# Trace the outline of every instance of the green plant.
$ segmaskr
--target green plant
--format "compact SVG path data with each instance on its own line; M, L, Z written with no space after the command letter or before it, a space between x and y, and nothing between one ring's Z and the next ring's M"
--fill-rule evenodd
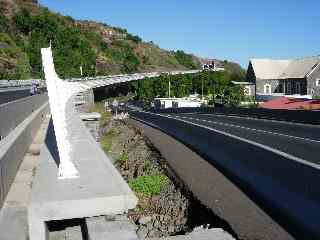
M129 156L127 151L125 149L120 155L119 159L117 160L119 161L117 161L120 166L124 167L124 169L128 169L129 168L128 164Z
M114 130L112 129L110 129L107 134L102 137L100 141L100 144L105 153L106 153L110 152L112 145L113 137L117 135L116 134Z
M155 195L159 195L164 189L169 182L169 179L164 175L149 175L145 176L141 176L135 179L129 181L129 185L134 191L138 193L142 193L145 195L150 197Z
M0 12L0 32L7 32L9 27L9 22L7 18ZM1 8L0 10L1 12Z
M135 35L135 36L131 34L128 33L126 36L126 39L129 40L130 40L136 43L137 44L142 42L142 40L139 36Z
M192 55L184 53L186 52L179 50L175 52L174 53L175 57L180 64L190 69L196 69L199 67L194 63Z

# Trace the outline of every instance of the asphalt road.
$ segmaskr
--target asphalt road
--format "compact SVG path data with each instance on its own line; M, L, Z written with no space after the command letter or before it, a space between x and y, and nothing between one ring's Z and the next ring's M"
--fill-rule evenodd
M294 236L298 239L320 239L320 189L318 185L320 178L320 126L315 126L228 116L197 114L158 114L145 112L131 111L131 117L161 130L179 140L201 155L244 191L247 195Z
M21 98L28 97L30 94L30 88L20 88L18 89L1 89L0 92L0 104L8 103L9 102L20 99Z

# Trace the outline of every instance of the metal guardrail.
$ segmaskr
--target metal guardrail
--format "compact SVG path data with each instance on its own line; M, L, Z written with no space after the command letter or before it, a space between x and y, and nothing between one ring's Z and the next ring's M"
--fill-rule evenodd
M35 83L41 86L42 86L46 83L43 80L39 79L30 79L28 80L0 80L0 89L3 88L8 88L23 87L27 87L32 85L32 83Z

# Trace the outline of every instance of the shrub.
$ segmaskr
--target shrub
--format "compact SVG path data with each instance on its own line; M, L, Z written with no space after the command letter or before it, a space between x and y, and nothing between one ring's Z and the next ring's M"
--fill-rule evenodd
M190 69L197 69L197 67L193 60L193 59L192 55L184 53L186 52L179 50L175 52L174 51L174 55L178 62L182 65Z
M104 136L101 138L100 143L101 146L105 153L106 153L110 152L112 145L113 137L117 135L116 134L114 130L112 129L110 129L108 133Z
M128 169L129 168L128 163L129 158L128 153L127 151L123 151L120 155L120 156L118 160L119 165L125 168L126 169Z
M142 42L142 40L139 36L135 35L135 36L131 34L127 34L126 39L129 40L133 41L133 42L137 43L137 44Z
M169 182L169 180L166 176L162 175L148 175L146 176L141 176L135 179L129 181L129 185L134 191L138 193L142 193L145 195L150 197L155 195L159 195L164 189Z
M8 20L0 11L0 32L7 32L9 27L8 28L9 24L8 26ZM0 10L1 12L1 8Z

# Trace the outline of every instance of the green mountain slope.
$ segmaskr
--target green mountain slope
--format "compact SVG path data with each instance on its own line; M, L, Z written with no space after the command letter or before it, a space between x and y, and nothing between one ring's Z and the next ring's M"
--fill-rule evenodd
M42 77L42 69L40 53L40 48L49 46L51 41L55 58L55 63L58 74L63 78L80 77L80 65L83 70L83 76L89 76L152 71L199 69L201 65L199 58L181 51L167 51L160 48L151 42L143 42L141 38L128 33L127 30L110 26L105 24L89 21L79 21L50 11L46 8L38 4L37 0L0 0L0 79L25 79Z

